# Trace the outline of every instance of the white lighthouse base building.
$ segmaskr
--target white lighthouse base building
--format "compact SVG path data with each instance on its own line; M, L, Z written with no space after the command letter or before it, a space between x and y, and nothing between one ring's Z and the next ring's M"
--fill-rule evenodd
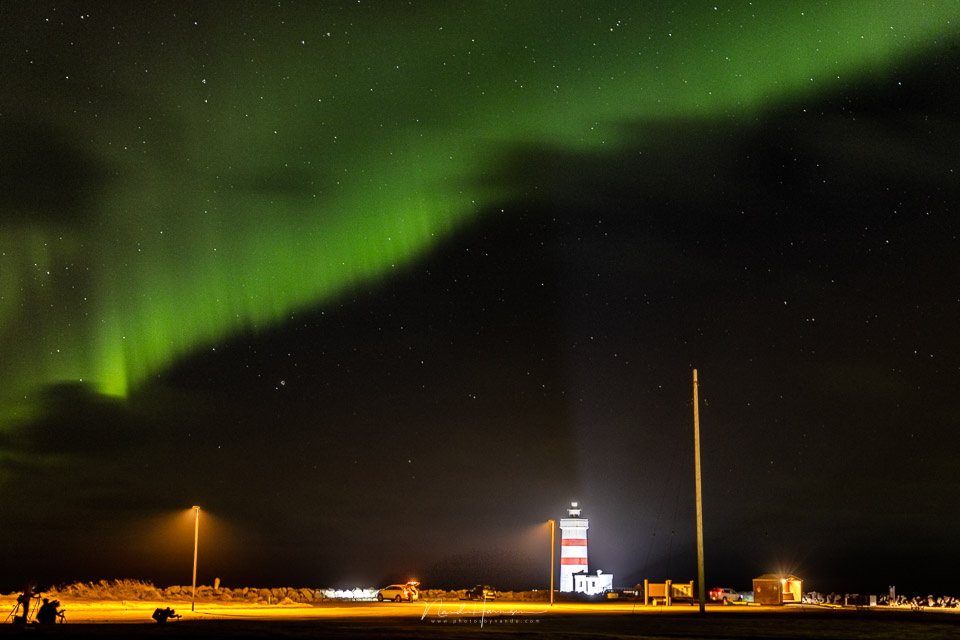
M613 574L607 573L598 570L595 575L580 573L574 575L574 591L588 595L597 595L602 594L613 589Z

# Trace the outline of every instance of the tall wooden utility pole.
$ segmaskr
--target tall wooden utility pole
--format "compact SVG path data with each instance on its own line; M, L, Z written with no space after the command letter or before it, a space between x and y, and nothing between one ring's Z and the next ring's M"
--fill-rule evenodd
M695 462L696 496L697 533L698 579L699 609L700 613L704 613L705 609L704 558L703 543L702 512L701 475L700 448L698 388L697 370L693 369L693 395L695 442Z

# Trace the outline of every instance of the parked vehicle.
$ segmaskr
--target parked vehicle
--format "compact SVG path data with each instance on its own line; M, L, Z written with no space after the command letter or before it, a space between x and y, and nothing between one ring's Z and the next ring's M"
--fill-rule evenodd
M739 592L729 588L716 588L709 591L709 597L712 601L721 602L739 602L742 598Z
M398 602L404 601L411 602L419 599L418 582L411 581L404 584L394 584L379 590L377 596L378 601L390 600Z
M471 600L492 600L496 598L495 590L488 585L477 585L474 587L467 590L464 599Z

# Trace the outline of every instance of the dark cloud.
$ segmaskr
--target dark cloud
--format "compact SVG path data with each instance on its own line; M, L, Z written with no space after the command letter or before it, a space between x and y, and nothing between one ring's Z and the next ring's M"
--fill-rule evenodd
M28 121L12 122L6 119L0 126L0 146L3 150L0 160L0 204L4 223L36 225L85 225L93 213L92 203L104 185L105 173L103 167L68 136L51 126Z
M150 431L144 428L143 421L128 410L123 401L98 394L87 386L79 383L52 386L42 391L36 405L40 412L38 417L0 434L0 448L11 454L32 456L36 459L70 457L93 459L113 458L134 447L143 445L148 439Z

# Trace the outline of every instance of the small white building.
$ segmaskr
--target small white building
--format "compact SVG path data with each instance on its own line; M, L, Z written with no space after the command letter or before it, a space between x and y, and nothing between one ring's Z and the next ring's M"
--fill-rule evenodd
M574 575L574 591L588 595L597 595L602 594L613 589L613 574L605 573L598 569L596 574L579 573Z

